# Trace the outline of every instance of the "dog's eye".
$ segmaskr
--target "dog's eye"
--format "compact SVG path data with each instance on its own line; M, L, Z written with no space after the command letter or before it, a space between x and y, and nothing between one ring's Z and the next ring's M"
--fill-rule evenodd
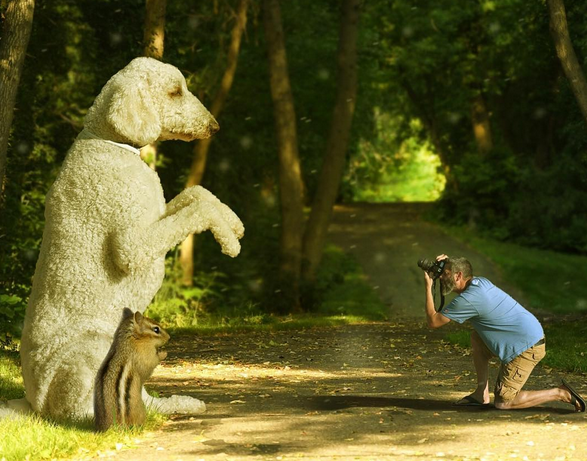
M180 97L181 97L183 93L181 87L178 87L169 93L169 96L173 98Z

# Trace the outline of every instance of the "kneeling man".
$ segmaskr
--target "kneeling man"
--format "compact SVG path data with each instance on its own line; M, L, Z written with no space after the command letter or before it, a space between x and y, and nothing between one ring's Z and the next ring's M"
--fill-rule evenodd
M426 315L429 328L438 328L453 320L459 323L469 320L474 328L471 337L474 365L477 375L477 388L473 393L456 402L456 405L471 406L489 404L490 400L488 384L488 363L492 357L498 357L501 363L494 391L495 398L494 403L497 409L517 409L526 408L552 401L560 401L572 404L577 412L585 412L586 407L585 400L565 381L557 388L526 392L522 388L536 365L545 355L545 342L543 329L537 318L519 304L510 296L483 277L474 277L470 262L464 258L449 258L445 255L437 256L437 261L446 260L443 272L440 276L442 293L445 295L453 291L458 294L440 313L435 311L432 290L433 279L425 271L426 295Z

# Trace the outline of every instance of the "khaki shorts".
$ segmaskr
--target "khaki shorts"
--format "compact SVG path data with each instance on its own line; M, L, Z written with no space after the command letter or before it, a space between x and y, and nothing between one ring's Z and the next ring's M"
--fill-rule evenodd
M542 344L536 345L523 352L508 363L501 364L498 375L494 392L496 398L500 398L503 401L512 401L519 393L537 364L543 359L546 354L544 341Z

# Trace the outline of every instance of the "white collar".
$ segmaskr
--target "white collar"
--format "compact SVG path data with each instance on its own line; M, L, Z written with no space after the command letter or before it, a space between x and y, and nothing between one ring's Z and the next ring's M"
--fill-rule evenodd
M132 146L127 144L119 143L109 140L101 138L90 131L85 127L79 135L80 136L85 139L96 139L116 146L129 151L139 156L140 156L140 150Z

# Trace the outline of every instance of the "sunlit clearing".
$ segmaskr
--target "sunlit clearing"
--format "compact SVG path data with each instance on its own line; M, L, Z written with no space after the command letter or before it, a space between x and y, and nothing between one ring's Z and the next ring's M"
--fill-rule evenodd
M351 160L345 177L345 181L354 201L379 202L428 202L437 200L444 189L446 180L441 171L440 159L427 139L420 120L404 120L403 116L386 113L375 107L374 115L377 134L373 139L360 139L356 153Z

